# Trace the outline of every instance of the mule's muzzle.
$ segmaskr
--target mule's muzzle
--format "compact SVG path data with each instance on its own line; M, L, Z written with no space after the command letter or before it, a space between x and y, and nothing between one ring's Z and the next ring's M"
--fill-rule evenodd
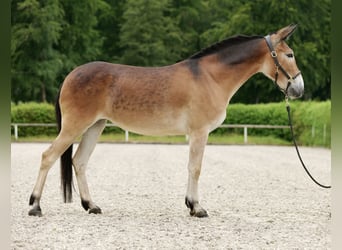
M286 91L286 95L292 99L294 99L302 97L304 93L304 82L301 74L297 75L294 80L293 78L292 80L288 87Z

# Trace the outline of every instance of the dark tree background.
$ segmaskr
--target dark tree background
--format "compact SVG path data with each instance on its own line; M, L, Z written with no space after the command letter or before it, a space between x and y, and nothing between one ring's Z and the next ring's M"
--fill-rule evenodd
M264 35L292 23L298 23L298 29L288 42L295 52L298 66L302 72L306 86L305 100L323 100L330 99L330 40L331 0L312 1L308 0L259 0L253 1L239 0L121 0L11 0L12 38L11 48L12 74L12 102L36 101L41 102L53 102L61 83L68 72L78 65L95 60L103 60L111 62L144 66L160 66L174 63L186 58L199 50L227 37L238 34L255 35ZM232 102L254 103L278 101L283 98L276 87L262 75L255 75L233 97Z

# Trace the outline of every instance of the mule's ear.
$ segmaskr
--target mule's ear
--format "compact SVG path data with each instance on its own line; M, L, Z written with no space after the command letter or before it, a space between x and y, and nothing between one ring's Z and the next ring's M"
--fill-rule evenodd
M290 25L285 27L279 30L275 33L274 43L276 44L280 42L289 38L296 29L297 28L297 24L292 24Z
M280 30L279 32L282 40L286 40L287 38L291 36L296 29L297 28L297 24L292 24Z

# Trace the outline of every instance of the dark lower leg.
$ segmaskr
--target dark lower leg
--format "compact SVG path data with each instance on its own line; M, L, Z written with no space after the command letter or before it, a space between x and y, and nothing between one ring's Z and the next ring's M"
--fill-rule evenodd
M38 217L42 216L42 212L40 207L39 202L40 199L36 197L32 194L30 197L29 204L31 206L33 206L31 210L30 209L28 215L33 216L40 216Z
M101 209L97 206L95 205L91 207L90 206L90 202L85 200L81 199L81 203L83 208L87 211L89 210L89 214L93 213L94 214L100 214L102 213Z

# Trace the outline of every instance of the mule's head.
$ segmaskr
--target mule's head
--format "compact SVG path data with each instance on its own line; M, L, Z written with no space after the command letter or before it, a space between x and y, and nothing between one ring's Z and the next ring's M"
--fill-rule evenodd
M283 28L265 37L265 44L269 53L266 56L265 65L263 73L274 81L283 92L289 97L293 99L301 97L304 93L304 82L301 74L296 64L294 53L292 49L287 45L285 41L296 29L296 25L290 25Z

